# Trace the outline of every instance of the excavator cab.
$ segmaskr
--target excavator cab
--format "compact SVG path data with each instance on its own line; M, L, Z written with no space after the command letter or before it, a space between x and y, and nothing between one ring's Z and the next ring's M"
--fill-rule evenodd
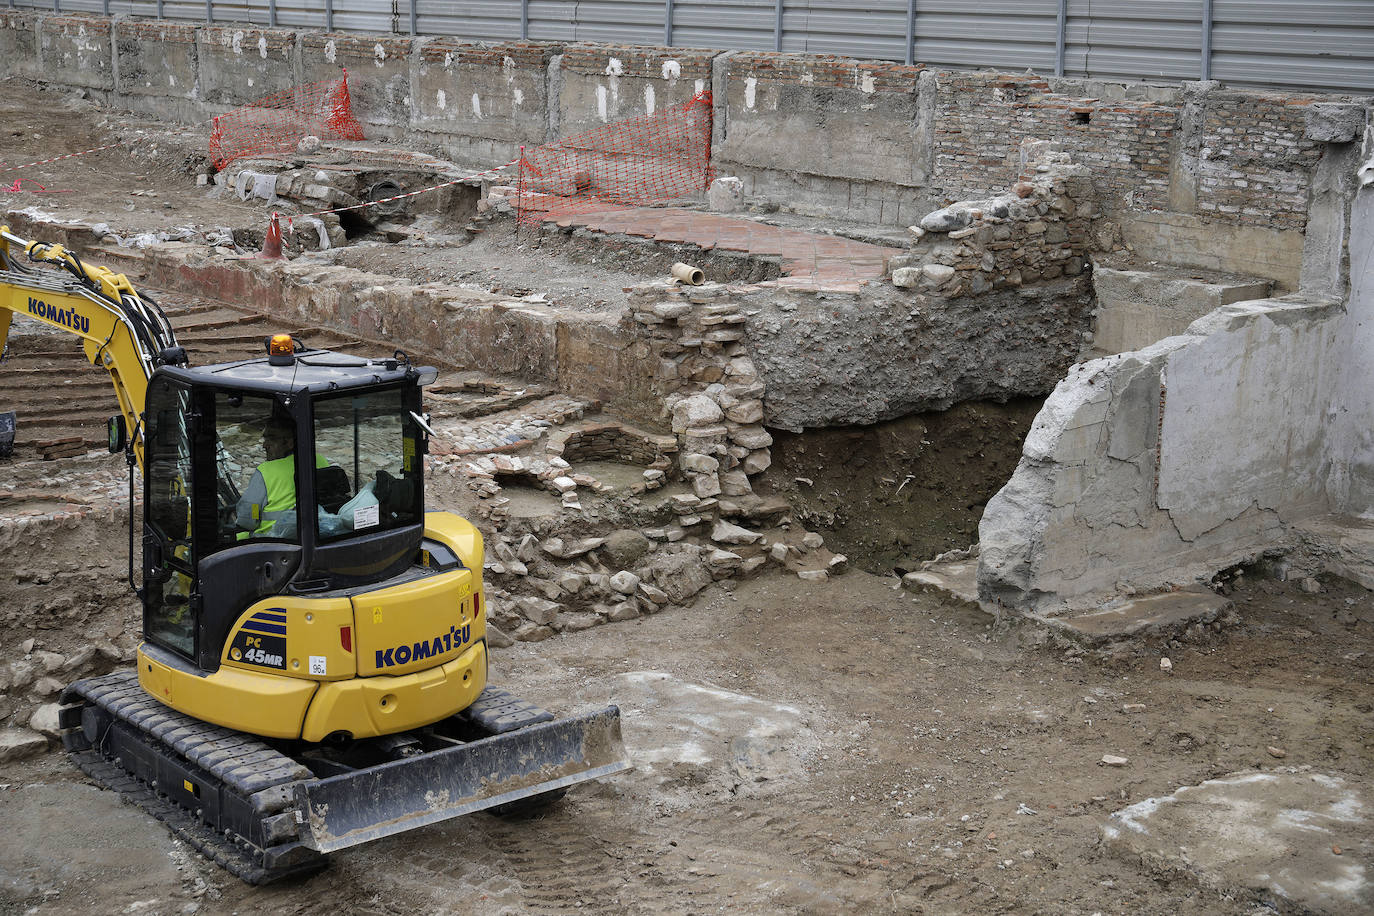
M435 369L414 367L402 357L376 361L316 350L292 351L288 356L196 368L161 367L150 380L144 415L147 460L143 554L144 635L149 643L209 674L219 669L232 622L257 599L281 594L311 596L373 584L397 577L418 564L424 537L423 470L426 436L421 409L421 386L435 377Z

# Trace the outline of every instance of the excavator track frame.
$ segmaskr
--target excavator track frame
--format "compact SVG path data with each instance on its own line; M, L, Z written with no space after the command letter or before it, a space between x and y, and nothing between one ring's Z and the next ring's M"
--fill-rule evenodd
M294 802L294 785L314 777L310 770L253 736L200 721L162 705L142 690L133 671L123 671L74 683L62 693L59 721L66 749L84 773L163 822L176 835L245 882L256 885L319 870L327 864L327 858L299 843Z
M630 769L620 737L617 707L562 719L499 688L488 687L475 703L447 722L468 736L445 747L360 767L342 767L332 775L319 775L302 761L334 769L315 755L321 746L306 745L300 760L254 736L210 724L166 707L142 690L133 671L76 681L62 693L59 719L64 745L75 763L94 780L162 821L173 833L246 883L258 885L317 871L328 864L326 853L478 811L525 818L558 801L569 786Z

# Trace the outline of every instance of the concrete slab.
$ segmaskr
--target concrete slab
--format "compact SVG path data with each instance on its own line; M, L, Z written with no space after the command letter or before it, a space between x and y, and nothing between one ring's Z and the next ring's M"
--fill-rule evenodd
M1030 615L1034 619L1072 634L1081 641L1096 643L1160 632L1180 630L1194 623L1210 623L1232 606L1229 600L1204 588L1196 587L1177 591L1117 600L1096 610L1070 617L1058 618Z
M903 588L918 593L936 595L946 600L980 609L984 609L979 601L976 576L978 565L977 557L953 561L940 561L924 564L922 569L908 573L902 579Z
M1374 890L1368 877L1374 860L1374 831L1364 812L1369 789L1354 777L1296 770L1285 772L1244 772L1182 788L1171 795L1148 799L1112 814L1102 829L1104 843L1115 855L1138 862L1152 873L1183 875L1212 890L1238 898L1256 898L1280 911L1338 915L1374 912Z
M1182 269L1166 265L1151 265L1132 269L1109 260L1094 262L1093 281L1098 298L1097 320L1093 345L1094 353L1113 354L1140 349L1166 337L1183 333L1193 321L1226 304L1269 297L1274 283L1266 278L1240 276L1196 268Z
M1322 516L1295 524L1292 529L1299 538L1305 552L1314 557L1324 571L1358 583L1368 589L1374 590L1374 519L1333 516Z

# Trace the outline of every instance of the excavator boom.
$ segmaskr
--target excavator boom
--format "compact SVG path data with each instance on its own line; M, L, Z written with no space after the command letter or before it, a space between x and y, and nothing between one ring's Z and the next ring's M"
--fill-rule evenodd
M14 313L22 314L80 337L88 360L109 372L125 429L133 433L134 458L142 469L144 460L143 441L137 431L150 377L159 365L185 364L185 356L164 313L151 298L139 295L125 275L85 264L81 259L61 246L26 240L10 232L9 226L0 226L0 350L5 346ZM29 267L23 259L49 269Z

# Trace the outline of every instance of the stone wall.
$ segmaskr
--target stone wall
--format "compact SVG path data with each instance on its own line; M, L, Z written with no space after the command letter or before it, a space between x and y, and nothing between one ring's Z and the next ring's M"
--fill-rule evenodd
M1099 226L1100 234L1094 235L1095 219L1100 215L1092 173L1083 166L1070 164L1068 155L1046 148L1037 156L1025 180L1017 182L1010 193L982 201L965 201L925 215L911 232L914 238L909 254L891 259L894 286L930 290L943 297L955 297L1079 275L1085 270L1091 250L1114 247L1115 226Z
M657 416L659 407L652 394L652 369L634 332L614 318L570 312L443 284L407 285L392 277L315 263L226 258L201 246L167 242L147 249L143 257L149 285L211 295L252 305L264 311L297 316L304 324L318 324L353 333L365 339L387 341L388 347L409 347L442 354L456 365L547 383L601 402L632 417Z

